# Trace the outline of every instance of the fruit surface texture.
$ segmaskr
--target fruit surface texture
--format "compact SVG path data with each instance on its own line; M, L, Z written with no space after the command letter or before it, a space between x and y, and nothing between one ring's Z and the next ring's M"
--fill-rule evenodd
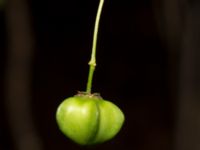
M124 122L124 115L122 111L114 104L109 101L103 99L99 97L93 96L89 96L85 95L83 96L76 96L65 99L59 106L56 113L56 118L59 128L68 138L77 143L81 145L91 145L95 144L102 143L112 138L118 133L122 126Z

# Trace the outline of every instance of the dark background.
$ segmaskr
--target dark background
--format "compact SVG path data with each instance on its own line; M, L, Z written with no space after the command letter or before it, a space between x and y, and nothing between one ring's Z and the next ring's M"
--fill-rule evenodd
M34 41L34 48L33 59L31 63L31 102L30 110L32 115L35 128L40 138L41 144L44 150L68 149L72 150L81 149L98 149L143 150L171 150L173 144L175 107L177 102L176 99L176 91L172 90L177 83L172 82L177 75L177 72L171 72L178 64L177 60L171 55L169 43L163 36L158 22L162 22L162 19L157 16L159 14L156 6L159 6L160 1L142 0L127 1L129 0L105 0L104 9L102 15L99 33L97 52L97 67L95 73L93 87L93 91L101 93L102 97L111 101L118 105L124 112L126 119L124 126L118 135L112 140L104 144L88 148L78 146L66 138L58 129L55 119L55 113L57 107L63 99L74 95L79 91L84 91L86 85L88 70L88 65L92 44L93 29L98 2L98 0L56 0L33 0L28 2L31 24L32 34ZM17 149L11 130L14 125L9 123L5 103L6 99L5 84L5 78L6 63L9 56L6 25L6 12L2 9L0 13L0 47L1 51L0 58L0 118L0 149L5 150L13 150ZM171 74L175 75L171 80Z

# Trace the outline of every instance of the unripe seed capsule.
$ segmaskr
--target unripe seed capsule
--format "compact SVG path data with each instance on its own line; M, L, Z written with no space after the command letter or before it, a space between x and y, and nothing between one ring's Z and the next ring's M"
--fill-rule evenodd
M82 95L78 95L80 96L76 96L65 99L59 106L56 113L56 119L59 127L62 132L69 138L75 142L81 145L90 145L104 142L111 139L112 138L118 133L122 126L124 121L124 116L122 111L114 104L99 97L94 96Z

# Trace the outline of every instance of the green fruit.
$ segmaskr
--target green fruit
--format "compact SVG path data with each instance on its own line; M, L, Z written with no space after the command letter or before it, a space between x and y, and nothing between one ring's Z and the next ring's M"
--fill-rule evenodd
M92 95L76 95L78 96L71 97L64 100L59 106L56 113L56 119L59 127L62 132L69 138L75 142L81 145L90 145L104 142L112 138L118 133L121 128L124 121L124 116L122 112L117 106L110 102L102 99L102 98Z

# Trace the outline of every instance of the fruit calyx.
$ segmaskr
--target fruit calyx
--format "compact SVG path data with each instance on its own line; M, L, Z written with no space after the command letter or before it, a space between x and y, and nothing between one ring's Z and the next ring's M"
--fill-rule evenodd
M100 94L101 93L90 93L82 91L78 91L78 93L74 96L83 97L92 98L99 99L103 99Z

